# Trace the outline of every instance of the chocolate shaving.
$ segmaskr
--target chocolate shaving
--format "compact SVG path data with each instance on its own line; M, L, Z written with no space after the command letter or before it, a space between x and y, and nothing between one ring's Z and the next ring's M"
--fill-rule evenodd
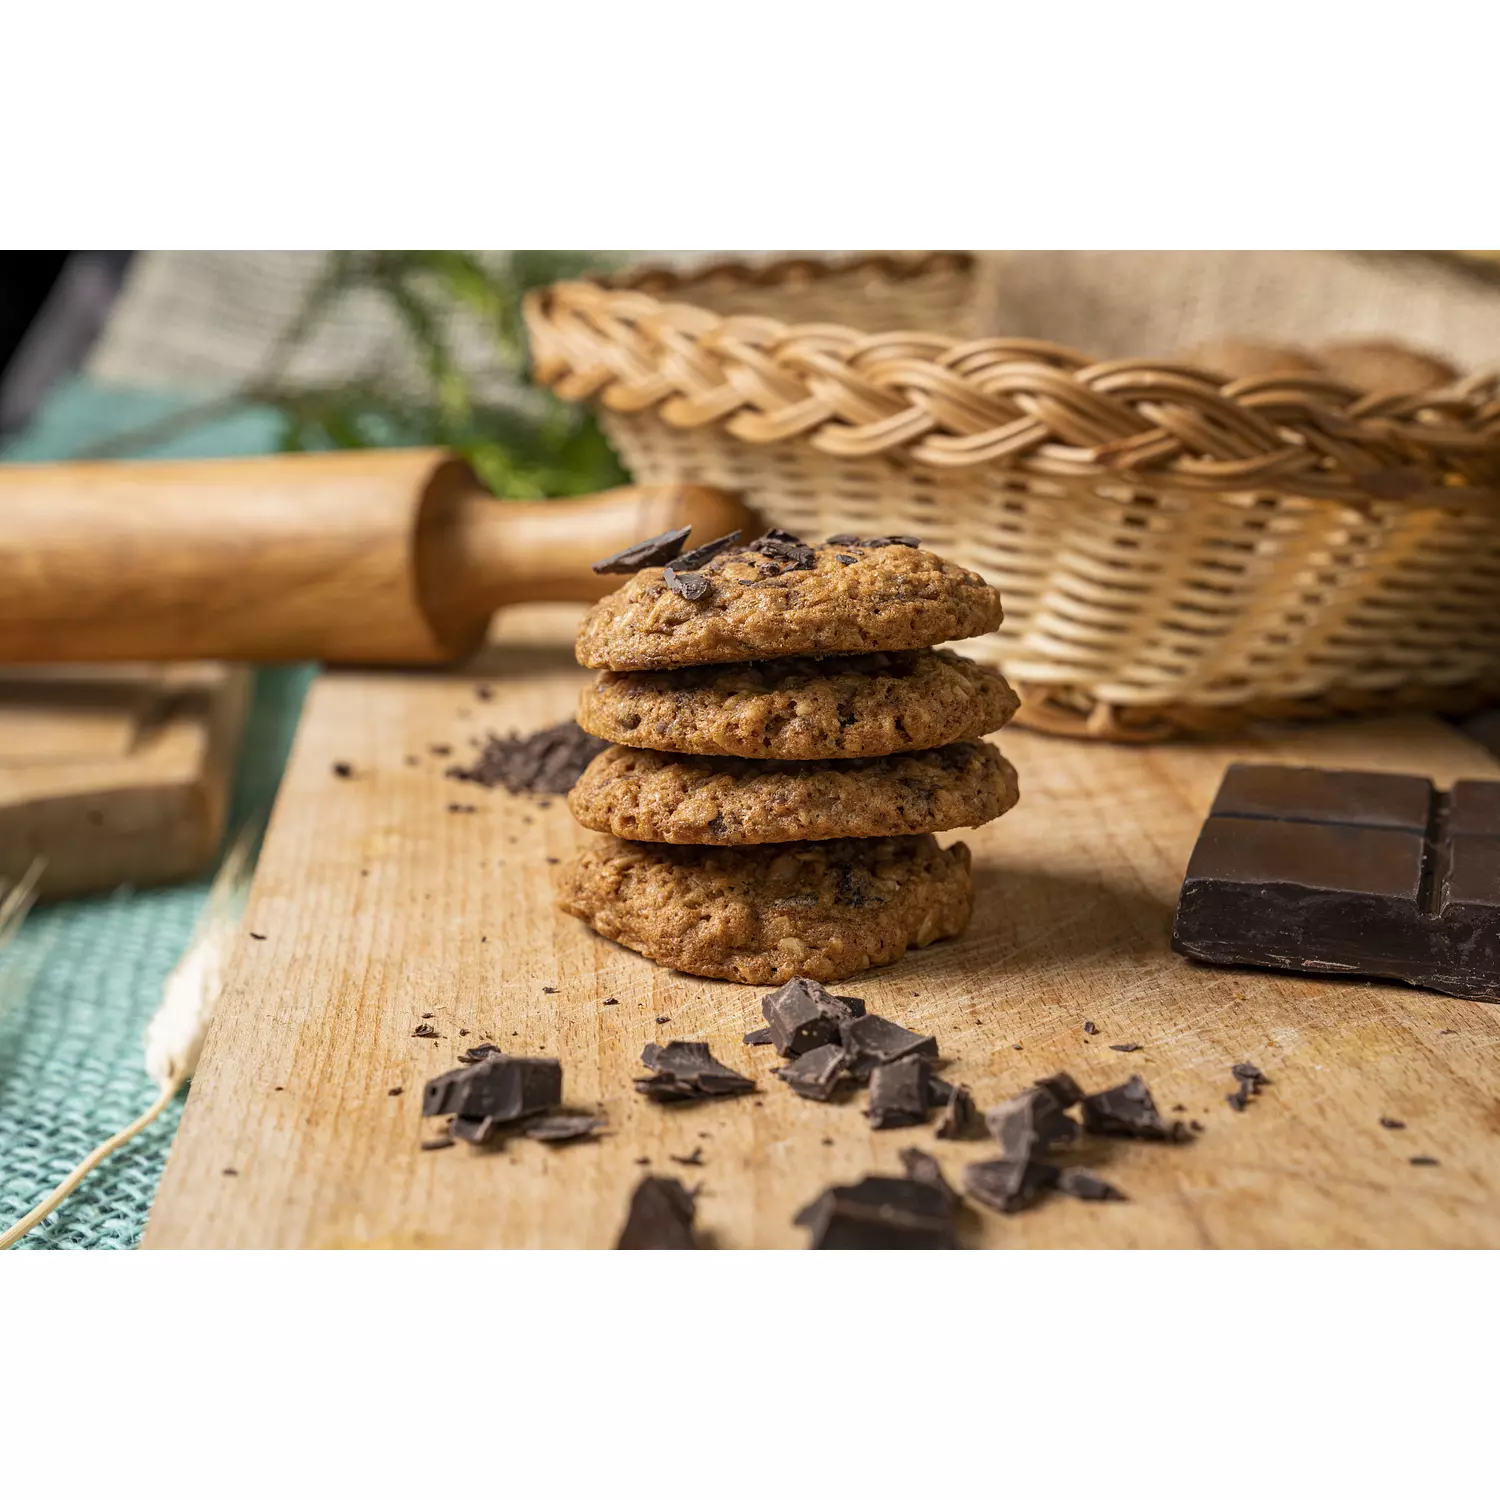
M674 1177L646 1176L635 1188L616 1248L623 1250L692 1250L698 1248L694 1233L695 1197Z
M737 529L725 535L682 554L676 559L675 567L678 572L694 571L700 569L715 557L737 544L742 532Z
M653 1070L653 1076L635 1080L636 1091L662 1103L731 1096L753 1092L756 1086L752 1080L727 1067L714 1058L705 1043L674 1040L663 1046L648 1042L640 1058L644 1065Z
M796 1216L794 1222L811 1230L810 1248L832 1250L957 1249L952 1192L931 1182L902 1178L868 1176L856 1183L828 1188Z
M1160 1114L1150 1092L1140 1075L1134 1074L1122 1085L1085 1097L1083 1101L1083 1128L1089 1134L1164 1141L1181 1141L1187 1136L1181 1121L1166 1122Z
M840 533L831 535L826 540L826 545L849 546L863 546L861 539L856 534Z
M690 532L690 526L664 533L632 545L611 556L595 562L590 566L596 575L612 574L632 574L647 568L666 565L678 557Z
M585 1139L596 1139L598 1131L604 1128L607 1122L604 1118L580 1114L559 1113L544 1115L528 1120L521 1128L520 1133L525 1137L554 1145Z
M964 1173L964 1188L966 1195L991 1208L1007 1214L1026 1208L1057 1183L1060 1173L1055 1165L1037 1158L1002 1158L968 1165Z
M818 1102L830 1102L848 1071L849 1057L837 1043L830 1043L803 1054L778 1071L777 1075L800 1096Z
M425 1039L438 1038L439 1034L435 1027L425 1022L415 1027L411 1033L412 1037Z
M866 1113L872 1128L877 1130L925 1123L929 1107L930 1062L925 1056L913 1054L890 1063L875 1066L870 1077L870 1102Z
M1058 1190L1077 1199L1092 1201L1127 1201L1126 1196L1112 1184L1076 1167L1069 1167L1061 1172L1056 1184Z
M516 1057L498 1053L428 1081L424 1089L422 1109L423 1116L453 1115L506 1123L554 1109L561 1102L562 1068L557 1059Z
M1440 1165L1440 1161L1436 1158L1429 1155L1417 1155L1409 1158L1409 1164L1416 1166L1436 1166Z
M1110 1050L1114 1050L1122 1053L1130 1053L1141 1049L1141 1044L1130 1042L1131 1043L1114 1044L1110 1044Z
M965 1085L958 1085L953 1088L936 1128L936 1135L939 1139L958 1140L970 1140L983 1138L985 1134L983 1123L975 1106L970 1090Z
M870 548L876 548L897 545L915 549L919 549L922 544L920 539L912 536L900 535L892 535L867 539L863 545Z
M1234 1064L1231 1069L1232 1075L1240 1082L1236 1092L1225 1096L1230 1106L1238 1112L1243 1112L1251 1098L1258 1094L1269 1081L1263 1073L1253 1064L1247 1062Z
M813 549L791 534L778 529L773 530L747 545L745 550L788 565L788 571L811 570L816 567L816 554Z
M956 1208L959 1201L959 1194L948 1182L936 1158L917 1147L908 1147L901 1151L900 1158L906 1177L912 1181L938 1188L945 1194L950 1204Z
M1401 1130L1406 1128L1405 1122L1399 1119L1387 1116L1383 1116L1379 1118L1379 1124L1384 1128L1390 1130Z
M842 1023L840 1033L841 1044L850 1057L850 1070L860 1082L866 1081L875 1067L914 1053L936 1058L938 1049L935 1037L913 1032L877 1014L867 1014Z
M574 720L568 720L522 738L513 734L505 739L489 734L477 761L469 767L450 767L445 773L449 778L475 783L489 790L500 785L514 795L528 792L560 794L570 790L593 759L609 747L607 742L583 731Z
M769 1025L770 1040L782 1057L795 1057L839 1039L841 1024L866 1015L864 1002L856 997L836 996L815 980L799 978L788 982L762 999L762 1012Z
M705 597L710 591L712 585L709 579L699 572L680 572L669 565L664 571L664 579L668 587L690 602L695 602Z

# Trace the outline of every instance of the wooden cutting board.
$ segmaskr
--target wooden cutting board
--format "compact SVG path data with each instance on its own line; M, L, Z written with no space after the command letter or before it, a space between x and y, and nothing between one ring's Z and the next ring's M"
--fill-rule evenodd
M173 666L114 666L34 669L0 666L0 883L20 878L36 857L44 860L39 889L45 898L81 895L126 884L146 886L192 878L211 864L222 837L232 772L249 701L249 670L212 662Z
M965 1162L997 1154L988 1144L935 1142L931 1126L872 1133L855 1101L830 1107L798 1099L771 1075L772 1052L742 1046L764 991L664 972L554 910L549 882L579 838L561 797L546 804L443 779L479 728L533 730L567 715L583 679L564 647L529 645L498 653L493 701L479 702L471 679L410 675L326 675L310 699L256 878L242 942L147 1232L147 1247L608 1247L645 1163L701 1189L699 1223L719 1248L802 1246L792 1215L828 1183L898 1170L903 1146L931 1149L956 1181ZM999 741L1020 769L1024 800L1013 814L973 834L978 909L968 934L840 987L904 1024L933 1034L984 1107L1061 1068L1093 1090L1141 1072L1164 1110L1179 1104L1206 1128L1191 1144L1096 1143L1086 1158L1131 1198L1101 1205L1057 1199L1011 1218L977 1210L962 1227L971 1245L1075 1247L1500 1246L1500 1008L1400 987L1198 968L1168 951L1172 905L1193 841L1227 762L1244 757L1425 773L1439 780L1500 775L1496 760L1434 720L1409 719L1280 731L1232 745L1096 746L1008 731ZM419 1116L422 1083L480 1040L563 1060L566 1102L603 1108L613 1134L559 1149L517 1140L498 1152L418 1149L436 1127ZM707 1040L722 1060L759 1081L756 1095L681 1109L658 1107L631 1091L643 1044L675 1038ZM1227 1107L1231 1063L1255 1061L1273 1082L1241 1115ZM439 1040L411 1035L429 1012ZM336 760L356 768L348 781L330 774Z

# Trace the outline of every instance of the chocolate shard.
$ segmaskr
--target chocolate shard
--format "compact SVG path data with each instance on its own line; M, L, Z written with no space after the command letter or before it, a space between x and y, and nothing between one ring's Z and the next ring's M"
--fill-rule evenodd
M964 1085L956 1085L945 1105L935 1131L938 1138L952 1140L971 1140L983 1138L986 1134L983 1122L975 1105L970 1090Z
M683 528L667 532L632 545L611 556L591 564L594 574L633 574L649 567L663 566L677 558L690 532L690 528Z
M607 1123L603 1118L581 1114L558 1113L539 1116L528 1120L521 1127L520 1133L526 1137L550 1144L562 1144L585 1139L594 1139Z
M796 1215L794 1222L811 1230L810 1248L833 1250L955 1249L954 1206L950 1194L932 1182L869 1175L856 1183L831 1187Z
M1231 1073L1238 1081L1238 1088L1236 1092L1226 1096L1226 1101L1237 1111L1243 1111L1251 1098L1257 1094L1270 1082L1256 1065L1247 1062L1232 1065Z
M741 533L738 529L680 555L675 561L674 567L677 572L696 571L704 566L715 557L731 548L740 540Z
M1438 793L1425 778L1300 767L1236 765L1228 769L1189 863L1174 922L1173 948L1203 962L1392 979L1469 998L1500 999L1500 781L1459 781L1449 793Z
M929 1109L930 1060L922 1055L913 1054L892 1062L875 1066L870 1075L870 1100L866 1113L872 1129L880 1130L924 1123Z
M810 570L816 567L816 552L798 538L782 530L774 528L769 532L746 545L746 550L788 565L790 570Z
M850 1070L860 1082L866 1082L875 1066L896 1061L907 1055L917 1054L935 1058L939 1050L934 1037L913 1032L879 1015L867 1014L842 1023L840 1027L840 1042L851 1058Z
M1061 1172L1056 1185L1059 1191L1076 1198L1089 1201L1127 1201L1125 1194L1108 1182L1076 1167L1069 1167Z
M705 1043L673 1040L664 1046L649 1042L643 1050L641 1061L653 1071L653 1077L635 1080L636 1090L659 1102L670 1102L721 1097L752 1092L756 1087L752 1080L727 1067L714 1058Z
M502 1049L491 1043L481 1043L467 1049L459 1054L459 1062L467 1064L476 1063L491 1057L500 1057L505 1055Z
M830 1102L848 1071L848 1057L843 1048L836 1043L830 1043L804 1053L777 1071L777 1075L800 1096L818 1102Z
M698 1248L694 1232L695 1198L677 1178L648 1175L642 1179L633 1192L626 1220L616 1244L619 1250L692 1250Z
M424 1087L422 1114L428 1116L450 1114L508 1122L555 1108L561 1102L562 1068L557 1059L523 1058L498 1054L430 1080Z
M1035 1081L1035 1087L1046 1091L1057 1103L1060 1108L1066 1110L1081 1102L1085 1093L1068 1072L1060 1072Z
M916 1147L908 1147L901 1151L900 1158L906 1177L910 1180L937 1188L945 1194L951 1206L956 1208L959 1202L959 1194L949 1183L938 1162L932 1155Z
M679 571L669 564L664 571L664 580L669 588L692 603L703 598L710 592L712 585L709 579L699 572Z
M891 535L867 539L864 545L871 548L875 548L898 545L910 548L919 549L922 544L920 539L912 536L902 535Z
M846 533L832 534L826 540L826 545L845 546L860 546L864 545L858 535Z
M742 1039L744 1044L750 1046L757 1046L772 1045L774 1038L771 1028L766 1027L750 1031L744 1034Z
M1180 1121L1167 1122L1161 1115L1149 1090L1140 1075L1134 1074L1122 1085L1087 1096L1083 1099L1083 1129L1090 1134L1162 1141L1182 1141L1188 1134Z
M927 1100L930 1107L940 1108L946 1106L952 1098L957 1086L941 1077L930 1074L928 1079Z
M762 1012L768 1022L772 1042L783 1057L794 1057L839 1039L841 1023L865 1015L864 1002L856 997L834 996L818 981L798 978L788 982L762 999Z
M1044 1153L1055 1146L1070 1144L1078 1138L1079 1126L1058 1102L1058 1097L1045 1086L1037 1086L987 1111L984 1120L989 1133L1001 1144L1004 1155L1009 1159L1022 1160Z
M967 1165L964 1172L964 1191L967 1196L1002 1213L1014 1213L1029 1206L1057 1183L1060 1173L1056 1166L1038 1158L1002 1158Z

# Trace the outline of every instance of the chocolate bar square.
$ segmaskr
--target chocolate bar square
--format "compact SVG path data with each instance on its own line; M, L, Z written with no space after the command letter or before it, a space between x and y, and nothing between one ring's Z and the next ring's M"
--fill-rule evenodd
M1462 782L1443 794L1424 778L1270 765L1233 765L1227 772L1190 860L1174 922L1173 949L1204 962L1390 979L1470 998L1500 999L1500 782Z

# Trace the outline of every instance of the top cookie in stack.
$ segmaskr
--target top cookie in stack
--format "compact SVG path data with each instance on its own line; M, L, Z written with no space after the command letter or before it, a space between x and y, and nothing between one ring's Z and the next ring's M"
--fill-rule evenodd
M774 530L742 547L737 533L682 554L686 533L669 533L596 565L599 571L634 571L633 580L591 609L578 631L577 659L601 672L579 702L579 724L614 745L592 763L571 794L570 807L583 825L612 837L582 854L563 878L562 906L603 933L673 968L750 983L780 983L797 976L832 982L963 929L973 905L967 846L938 847L933 832L985 823L1015 805L1015 771L982 737L1008 722L1019 702L999 673L935 646L999 626L1000 598L980 577L922 549L915 538L835 536L816 546Z

